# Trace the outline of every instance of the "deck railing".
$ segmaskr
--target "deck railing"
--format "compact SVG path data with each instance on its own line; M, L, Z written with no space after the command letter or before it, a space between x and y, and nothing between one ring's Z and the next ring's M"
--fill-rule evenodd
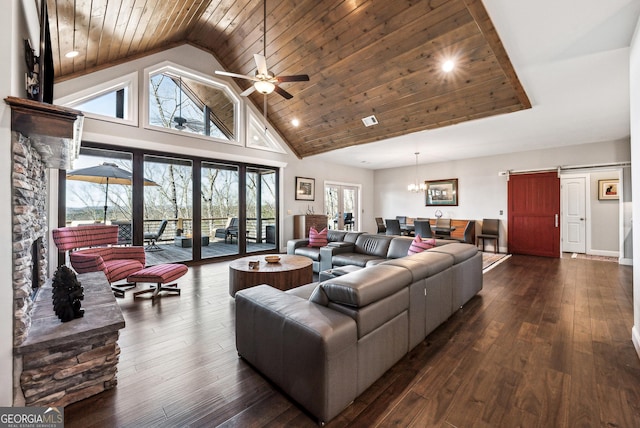
M275 244L275 218L262 218L259 225L257 218L247 218L247 240L253 241L258 243L273 240ZM193 231L193 220L190 218L180 218L176 219L169 219L166 227L158 241L173 241L176 236L192 235ZM202 236L207 237L214 238L216 229L224 229L228 221L228 217L216 217L212 218L203 218L201 225ZM131 243L132 239L131 226L131 220L112 220L110 224L115 224L120 227L119 236L119 243L124 244ZM157 231L163 219L144 219L144 233L152 233ZM74 225L92 223L91 221L78 221L68 225ZM181 228L181 233L177 232Z

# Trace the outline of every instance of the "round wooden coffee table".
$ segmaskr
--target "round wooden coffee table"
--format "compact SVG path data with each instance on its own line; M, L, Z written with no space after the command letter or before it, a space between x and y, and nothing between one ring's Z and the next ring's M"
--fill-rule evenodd
M254 286L262 284L267 284L272 286L281 290L286 290L313 282L313 275L312 260L306 257L294 255L277 254L280 258L279 263L267 263L264 255L249 256L232 261L229 265L229 294L233 297L237 291ZM259 262L259 266L256 270L249 267L249 261L255 261Z

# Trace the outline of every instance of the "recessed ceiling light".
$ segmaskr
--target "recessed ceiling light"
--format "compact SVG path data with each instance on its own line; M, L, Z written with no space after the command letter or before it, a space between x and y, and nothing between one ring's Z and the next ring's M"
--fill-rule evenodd
M446 72L451 72L453 69L455 64L454 63L452 60L446 60L442 65L442 70Z
M73 58L79 55L79 52L74 50L74 51L67 52L65 55L65 57L69 58Z
M297 119L295 118L291 120L291 123L294 127L298 127L300 125L300 121Z

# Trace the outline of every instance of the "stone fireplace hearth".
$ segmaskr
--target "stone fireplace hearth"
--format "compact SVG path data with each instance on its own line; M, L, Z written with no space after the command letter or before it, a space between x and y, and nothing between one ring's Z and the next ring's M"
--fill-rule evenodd
M124 320L106 279L101 272L77 276L85 290L85 317L62 323L53 313L51 282L48 278L48 251L56 251L49 239L48 199L49 189L49 169L70 169L72 160L77 158L83 114L74 110L9 96L4 101L11 106L12 152L12 243L14 320L13 337L14 353L13 376L13 406L63 406L114 387L117 383L116 376L120 350L117 342ZM33 294L34 284L41 288L37 295Z

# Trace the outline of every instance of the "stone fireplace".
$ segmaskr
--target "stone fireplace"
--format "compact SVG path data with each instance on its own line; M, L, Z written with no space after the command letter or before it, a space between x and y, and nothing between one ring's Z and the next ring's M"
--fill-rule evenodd
M30 140L17 132L12 132L12 144L13 166L12 176L13 184L13 262L14 269L13 280L15 317L14 322L14 346L20 345L25 339L31 324L30 314L32 310L33 287L34 279L36 284L44 284L47 278L48 263L47 250L48 245L47 204L47 169L40 154L32 145Z
M14 321L13 335L14 353L13 376L14 406L63 406L114 387L120 351L117 341L124 321L118 305L102 272L77 275L84 289L85 317L62 323L53 313L51 282L48 278L48 252L57 250L49 238L48 199L48 186L49 169L70 169L72 160L77 157L83 115L77 111L29 100L9 97L4 100L11 106L12 150L12 208L13 216L12 241ZM36 296L35 287L40 288Z

